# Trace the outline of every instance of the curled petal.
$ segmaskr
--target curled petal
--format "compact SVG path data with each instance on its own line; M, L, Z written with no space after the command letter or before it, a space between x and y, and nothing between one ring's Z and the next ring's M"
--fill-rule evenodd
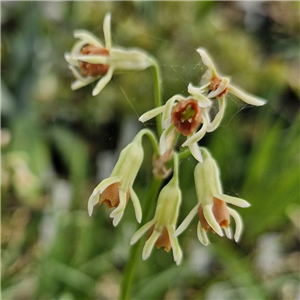
M89 44L100 47L103 47L103 45L101 41L98 38L88 31L84 30L75 30L74 33L74 37L77 38L78 38L85 42L85 44Z
M142 218L142 211L139 199L138 198L138 197L132 187L130 189L130 194L132 202L134 207L136 219L137 219L138 223L140 223Z
M175 231L174 233L174 237L176 237L180 235L188 226L192 220L198 212L198 204L199 206L198 202L197 204L190 212L180 225Z
M197 132L193 134L188 138L187 139L182 145L182 147L188 146L189 144L196 143L198 141L205 135L207 127L207 122L205 118L202 118L202 122L203 122L201 129L197 131Z
M199 106L203 108L211 106L211 102L208 98L201 94L205 91L206 87L210 84L208 84L204 86L199 88L197 87L195 87L191 84L189 84L188 89L189 94L190 94L194 97L192 98L198 101Z
M221 81L217 89L213 91L210 92L207 97L209 98L213 98L218 96L219 95L223 92L224 92L227 87L228 89L228 87L230 80L230 79L226 77L223 77L222 76Z
M155 243L161 234L161 233L157 231L154 229L153 233L151 235L148 240L147 240L143 249L142 255L142 259L145 260L150 256L152 250Z
M203 63L211 72L212 76L213 77L217 76L217 72L215 67L212 61L206 52L203 48L198 48L197 51L200 55Z
M230 84L228 87L228 92L232 93L233 94L240 99L246 103L252 105L256 106L260 106L264 105L267 101L264 99L257 97L256 97L245 92L239 88L236 87Z
M225 234L228 239L232 239L232 233L230 227L227 228L227 227L222 228L224 229Z
M111 67L107 70L109 71L102 77L101 78L96 85L92 92L93 97L94 96L98 95L101 91L107 84L111 79L113 75L114 70L115 69Z
M139 121L143 123L155 117L164 111L165 107L166 106L162 106L155 108L145 113L139 117Z
M167 227L169 237L173 253L174 260L178 266L181 262L182 258L182 251L179 245L177 238L174 237L174 232L175 232L174 228L170 225L165 226Z
M119 181L119 178L117 177L109 177L111 178L104 179L94 190L88 201L88 210L89 216L91 216L93 211L93 207L97 204L99 203L99 194L100 194L109 186Z
M218 128L223 118L226 106L225 96L223 96L218 100L219 110L218 112L211 123L209 120L207 128L207 132L211 132ZM207 114L208 116L208 113Z
M210 243L205 230L202 227L200 222L198 222L197 229L197 236L200 242L205 246L209 245L209 243Z
M230 208L228 208L229 214L234 218L236 225L235 233L234 235L234 239L237 243L239 241L243 228L243 223L240 215L234 210Z
M222 230L220 226L216 220L212 210L212 204L208 205L204 205L203 208L203 213L205 218L207 222L214 231L221 236L223 236L223 234Z
M75 80L71 85L71 89L74 90L76 90L85 86L94 81L94 79L89 82L84 81L84 82L79 80Z
M71 70L74 77L83 84L86 85L96 80L95 79L94 77L85 77L81 75L81 74L76 67L72 66L69 66L70 71Z
M239 207L245 208L250 207L250 203L243 199L237 197L233 197L228 195L222 194L217 194L213 196L227 203L229 203L235 205Z
M175 130L172 124L167 128L165 129L164 130L160 138L159 145L160 153L161 155L165 153L168 149L169 148L168 141L169 135Z
M120 221L122 217L126 206L127 200L127 196L125 192L119 190L119 198L120 202L117 208L115 209L111 212L110 217L113 218L113 225L116 226L117 226Z
M130 244L132 245L136 243L141 237L143 235L155 224L155 220L154 219L152 220L141 227L140 229L135 232L131 239Z
M188 144L188 147L191 153L196 160L200 162L203 162L202 154L198 145L197 142L195 143Z
M171 118L172 111L175 101L182 101L187 99L180 95L176 95L172 97L171 97L166 103L164 107L166 107L165 108L162 115L162 122L163 128L169 127Z
M103 26L104 36L106 49L110 50L111 48L112 43L111 42L111 15L108 11L105 16Z

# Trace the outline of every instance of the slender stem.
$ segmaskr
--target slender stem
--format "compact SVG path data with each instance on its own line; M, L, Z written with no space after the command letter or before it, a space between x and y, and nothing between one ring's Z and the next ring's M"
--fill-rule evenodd
M142 240L140 239L131 247L127 264L125 268L122 282L121 287L121 291L120 295L119 300L131 300L130 294L135 271L137 263L137 259L139 258L139 253L141 250L142 244ZM151 208L152 202L156 197L161 185L162 179L157 178L153 180L146 198L145 200L145 204L143 208L143 220L141 225L143 225L150 219L150 215L152 212Z
M151 60L153 64L154 88L154 103L155 107L159 107L162 105L161 96L161 87L160 82L161 84L161 78L159 65L157 61L154 58ZM157 130L159 137L162 133L163 129L162 130L162 125L161 114L160 114L156 116L156 122Z

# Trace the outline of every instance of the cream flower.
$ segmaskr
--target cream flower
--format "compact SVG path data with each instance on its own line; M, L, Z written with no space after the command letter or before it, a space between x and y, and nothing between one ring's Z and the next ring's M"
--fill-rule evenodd
M225 109L226 104L225 99L226 94L230 93L234 95L246 103L252 105L257 106L261 106L265 104L266 100L249 94L245 92L241 89L237 87L230 83L230 78L221 76L217 71L211 59L205 50L199 47L196 51L200 54L203 64L208 68L202 78L200 87L195 87L190 84L189 88L199 93L203 93L209 99L218 98L219 111L212 122L210 121L209 112L209 108L203 112L209 122L208 124L207 132L210 132L216 129L219 125L223 117Z
M148 258L155 244L159 248L163 247L168 252L172 247L174 260L178 266L182 258L182 252L177 239L174 235L177 219L178 219L179 209L181 202L181 192L178 181L178 158L176 153L173 154L174 162L174 173L172 178L166 186L161 191L158 198L155 215L153 219L140 228L133 236L131 240L131 244L136 243L139 238L149 230L149 237L144 245L142 256L143 260Z
M88 212L91 217L94 205L105 203L109 208L114 207L116 208L111 212L110 217L113 218L113 225L115 226L118 224L122 217L129 198L130 196L134 207L136 218L139 223L141 222L142 214L140 203L138 197L133 188L133 184L142 163L144 157L144 153L142 145L142 138L144 134L153 135L149 130L143 128L136 136L132 142L121 151L119 158L109 178L103 180L94 190L88 201Z
M198 161L202 162L202 156L197 143L201 138L205 135L208 123L206 116L202 113L203 109L211 105L211 101L196 90L191 87L188 90L190 97L185 97L181 95L175 95L167 101L165 105L153 109L143 114L139 119L141 122L145 122L162 113L162 122L163 132L160 138L160 151L162 155L172 147L173 139L170 139L170 136L174 135L174 132L178 132L187 137L186 141L180 146L184 147L187 146L192 154Z
M230 220L230 215L235 220L236 226L234 236L235 241L238 241L241 235L243 225L240 215L234 210L226 205L227 203L235 205L239 207L248 207L251 205L246 201L239 198L230 196L223 194L220 178L219 170L215 161L206 149L201 148L201 150L204 155L204 163L198 163L195 168L194 175L198 202L175 232L175 236L177 236L185 230L196 214L198 214L199 218L197 233L198 238L203 245L208 245L209 241L207 236L206 231L210 230L217 233L218 235L223 236L222 228L223 228L227 237L231 239Z
M114 73L118 71L131 70L143 70L154 64L153 61L146 53L139 49L125 49L118 47L113 47L111 40L111 17L110 13L107 13L104 19L103 27L105 43L105 47L100 40L91 33L85 30L76 30L74 33L74 37L80 39L73 47L70 53L65 53L65 58L69 64L69 67L73 74L76 80L71 85L72 90L78 89L100 79L94 88L92 94L94 96L98 95L111 79Z

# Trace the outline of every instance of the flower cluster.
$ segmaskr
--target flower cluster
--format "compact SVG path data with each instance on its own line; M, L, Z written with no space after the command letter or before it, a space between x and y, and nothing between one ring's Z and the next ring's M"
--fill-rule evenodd
M242 220L238 212L230 207L233 205L244 208L250 205L246 200L223 194L219 169L210 152L205 148L199 146L198 142L208 133L217 129L223 118L225 111L227 95L231 93L246 103L255 106L262 106L267 101L248 94L231 84L230 79L220 75L206 51L199 47L197 51L207 69L201 79L199 88L191 84L187 86L188 96L176 95L167 100L164 105L158 105L150 111L144 113L138 120L144 123L155 117L159 120L158 125L159 139L150 129L142 129L128 146L123 149L115 166L109 178L104 179L94 190L88 201L88 212L91 216L95 205L105 203L108 208L114 208L110 214L114 227L120 222L128 202L132 201L137 221L141 224L142 218L142 211L139 199L133 188L133 184L141 166L144 158L142 139L144 135L149 137L154 149L153 168L153 176L158 180L172 176L168 183L160 189L153 219L143 224L132 237L131 244L135 243L148 231L148 236L142 255L143 259L148 258L154 246L158 248L164 247L167 252L172 249L175 262L180 265L182 257L182 251L179 245L177 238L189 225L197 214L199 219L197 230L198 239L204 246L209 244L207 233L209 231L228 238L238 241L241 235L243 226ZM75 31L75 37L79 39L70 53L64 55L76 80L72 85L73 90L77 89L99 79L93 90L93 95L97 95L111 79L114 72L120 70L143 70L149 67L157 68L157 62L143 50L115 48L111 46L110 14L106 14L104 22L105 47L99 39L84 30ZM186 138L180 147L187 147L186 152L194 157L197 162L194 172L194 177L197 197L195 206L178 227L177 224L182 198L179 180L179 168L180 154L177 150L177 142L180 137ZM231 230L231 216L235 222L235 230L233 236ZM212 113L212 107L218 106L217 113ZM161 81L156 78L158 87Z

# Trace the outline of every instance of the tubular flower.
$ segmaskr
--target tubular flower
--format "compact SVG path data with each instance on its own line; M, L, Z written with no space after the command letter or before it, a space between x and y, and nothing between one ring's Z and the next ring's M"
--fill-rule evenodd
M153 109L142 115L139 119L141 122L145 122L162 113L162 122L163 132L160 138L160 151L162 155L170 148L169 141L168 143L169 137L173 135L175 131L187 137L186 141L180 146L184 147L187 146L190 150L192 154L198 161L202 162L202 156L197 143L201 138L205 135L208 123L206 116L202 113L203 109L211 105L211 101L195 90L189 89L190 96L186 98L180 95L175 95L167 101L165 105Z
M265 104L266 100L260 98L249 94L238 88L230 83L230 79L227 77L222 77L217 71L211 59L203 48L198 48L197 51L200 55L203 63L207 68L207 70L203 76L200 87L195 87L190 84L189 87L192 91L199 93L203 93L207 98L211 99L215 98L218 99L219 110L212 122L210 121L208 111L209 113L209 108L203 111L209 121L208 125L207 132L210 132L216 129L219 125L223 117L225 109L226 104L225 99L226 94L230 93L234 95L246 103L252 105L257 106L261 106Z
M182 258L182 252L177 239L174 235L177 219L178 219L179 209L181 202L181 192L178 181L178 161L177 154L174 152L174 173L172 178L166 186L161 191L158 198L155 215L153 219L140 228L133 236L130 243L133 244L145 233L149 230L149 235L147 240L143 249L142 257L144 260L148 258L155 244L158 249L164 246L164 250L168 252L172 247L174 260L178 266Z
M146 53L139 49L127 49L112 47L111 38L111 27L110 25L111 17L110 13L107 13L104 19L103 28L104 33L105 45L96 37L91 33L85 30L76 30L74 33L74 37L80 39L73 47L70 53L65 53L65 58L69 64L69 67L73 74L76 80L71 85L72 90L78 89L100 79L94 88L92 94L94 96L98 95L111 79L114 73L118 71L131 70L144 70L153 64L153 61Z
M248 207L251 205L246 201L239 198L230 196L223 194L220 178L219 170L215 161L206 149L202 148L202 153L204 153L204 163L198 163L195 169L194 174L196 190L198 202L175 232L175 236L177 236L185 230L193 218L198 214L199 220L197 230L197 235L200 242L205 245L209 244L206 232L209 230L223 236L222 228L223 228L227 237L231 239L230 220L231 215L235 221L236 227L234 237L235 241L239 240L243 227L240 215L233 209L227 206L227 203L242 207Z
M88 201L88 212L91 217L93 211L93 207L97 204L101 205L102 203L106 204L108 208L114 207L115 209L111 212L110 217L113 218L113 225L115 226L118 224L122 217L129 198L132 200L137 221L140 223L142 216L141 206L138 198L133 188L133 184L142 163L144 157L144 153L142 145L142 139L143 135L149 133L149 130L144 129L137 134L133 141L122 150L118 160L109 178L103 180L94 190Z

